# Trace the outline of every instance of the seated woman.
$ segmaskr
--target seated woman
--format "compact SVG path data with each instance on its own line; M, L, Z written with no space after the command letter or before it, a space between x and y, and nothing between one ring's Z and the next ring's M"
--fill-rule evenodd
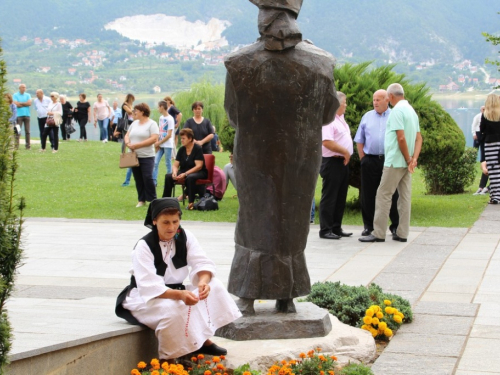
M217 329L232 322L241 316L235 303L219 280L215 279L215 265L206 255L193 234L180 226L182 212L178 200L174 198L162 198L151 201L145 221L145 226L153 230L138 241L132 254L131 284L118 296L115 314L133 324L143 324L154 330L159 341L159 357L162 362L174 359L195 352L212 355L224 355L228 352L210 340ZM182 284L188 275L192 285Z
M174 183L184 184L187 192L189 205L187 209L192 210L194 205L195 196L197 192L196 180L201 179L206 179L208 175L204 160L202 148L194 142L194 135L192 130L184 128L179 132L182 146L178 150L171 174L166 174L164 186L163 197L171 197ZM205 192L201 192L202 197Z

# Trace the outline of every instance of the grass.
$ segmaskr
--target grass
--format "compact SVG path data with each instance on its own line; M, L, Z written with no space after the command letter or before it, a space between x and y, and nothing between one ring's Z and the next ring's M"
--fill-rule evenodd
M60 142L59 153L38 153L39 145L34 144L30 152L21 147L18 154L19 167L16 184L16 195L26 197L27 206L25 212L25 217L39 217L128 220L143 220L146 208L135 208L137 197L133 177L129 187L121 187L126 171L118 168L120 145L113 142L105 144L96 141L83 142ZM471 196L478 186L480 173L478 166L476 181L466 193L448 196L436 196L426 195L424 183L421 173L417 171L413 178L412 213L411 226L470 227L477 220L487 203L488 196ZM232 197L237 193L230 183L223 200L219 202L219 211L201 212L184 210L183 220L191 220L213 222L236 222L238 212L238 199ZM361 214L357 206L358 189L349 188L348 203L344 218L344 225L362 225ZM215 153L216 163L221 169L229 160L229 153ZM315 195L318 204L321 196L321 182L319 178ZM163 182L160 177L157 192L160 197L163 190ZM160 166L159 177L166 173L163 160ZM318 213L315 222L318 223Z

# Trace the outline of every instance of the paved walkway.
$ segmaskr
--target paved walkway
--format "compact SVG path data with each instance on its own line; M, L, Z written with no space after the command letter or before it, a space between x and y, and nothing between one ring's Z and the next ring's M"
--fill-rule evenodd
M354 237L335 241L320 240L317 225L311 226L306 254L311 281L339 281L353 285L377 283L386 291L398 294L410 300L414 308L414 322L403 326L372 367L376 374L434 374L480 375L500 373L500 357L497 349L500 345L500 291L497 287L500 281L500 207L488 206L481 217L471 229L449 228L412 228L408 243L393 242L388 235L386 243L363 244L357 241L361 227L345 227L355 232ZM115 296L128 282L131 250L138 239L148 231L138 222L50 219L27 219L24 227L23 242L25 257L17 279L15 296L7 303L15 337L10 358L15 360L90 341L97 338L120 334L129 327L113 315ZM234 249L234 224L220 223L185 222L184 226L193 231L208 254L218 265L219 279L227 282Z

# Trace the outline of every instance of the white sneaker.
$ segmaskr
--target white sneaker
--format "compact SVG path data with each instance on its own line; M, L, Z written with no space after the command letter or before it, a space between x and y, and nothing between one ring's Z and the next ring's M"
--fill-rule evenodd
M473 195L477 195L481 194L482 190L482 188L480 188L474 193L473 194Z
M105 139L101 142L106 143L109 141L106 139Z
M145 204L145 202L141 202L140 200L136 206L136 208L143 207Z
M484 187L480 193L478 194L483 195L484 195L488 193L489 191L489 190L486 186L485 189Z

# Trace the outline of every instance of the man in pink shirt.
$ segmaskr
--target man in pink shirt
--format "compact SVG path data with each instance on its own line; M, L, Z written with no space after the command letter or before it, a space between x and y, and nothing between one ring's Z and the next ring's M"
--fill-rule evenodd
M340 103L335 119L331 124L322 127L322 161L320 173L323 180L322 189L322 194L319 211L320 227L319 237L326 239L339 239L342 237L349 237L353 233L347 233L342 230L342 222L348 189L349 169L349 161L353 151L353 142L351 136L350 129L344 118L344 114L347 106L345 94L337 90L337 97Z

